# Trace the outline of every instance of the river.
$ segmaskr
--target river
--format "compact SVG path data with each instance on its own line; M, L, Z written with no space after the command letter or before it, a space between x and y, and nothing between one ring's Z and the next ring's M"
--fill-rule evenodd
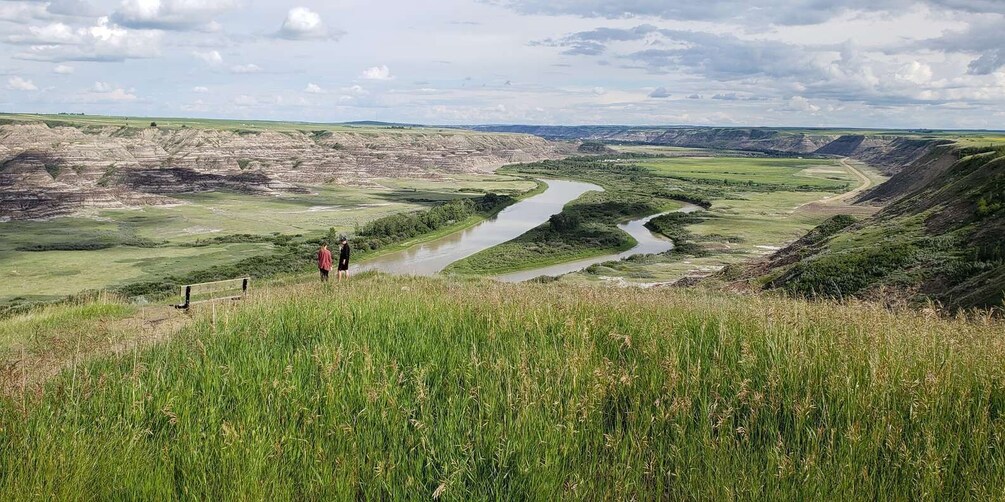
M493 218L462 231L410 247L402 251L387 254L368 261L360 267L360 271L373 270L402 275L434 275L453 263L478 252L508 241L547 221L551 215L559 213L566 204L589 191L603 191L601 187L588 183L564 180L544 180L548 185L546 191L509 206Z
M493 218L467 229L396 252L387 254L368 261L360 267L359 271L376 270L397 275L433 275L439 273L450 264L483 250L508 241L547 221L551 215L559 213L566 204L589 191L603 191L601 187L588 183L565 180L544 180L548 185L546 191L507 207ZM593 264L620 259L639 254L652 254L664 252L673 248L672 241L645 228L645 223L658 215L650 215L618 226L638 241L636 246L625 252L579 260L497 276L496 279L508 282L518 282L544 275L556 276L585 269ZM687 204L682 208L674 211L689 212L700 210L698 206Z
M662 253L673 249L674 245L672 241L664 236L651 231L644 226L650 220L656 217L673 212L692 212L702 210L701 207L691 204L686 204L681 208L634 220L617 226L635 238L638 243L635 247L621 253L604 255L501 275L494 277L498 280L506 282L519 282L542 276L558 276L583 270L594 264L624 259L634 255Z

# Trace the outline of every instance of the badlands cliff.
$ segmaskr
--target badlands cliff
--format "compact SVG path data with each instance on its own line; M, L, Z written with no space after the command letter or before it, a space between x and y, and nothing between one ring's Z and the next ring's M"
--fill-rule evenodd
M574 147L528 135L486 133L415 128L404 130L344 127L320 130L272 130L255 131L200 128L114 127L83 127L38 122L32 123L10 123L0 127L0 219L42 218L70 214L86 208L108 208L171 203L173 194L213 190L232 190L260 194L303 191L305 185L324 183L362 184L379 177L426 177L491 170L506 164L561 157L572 152Z

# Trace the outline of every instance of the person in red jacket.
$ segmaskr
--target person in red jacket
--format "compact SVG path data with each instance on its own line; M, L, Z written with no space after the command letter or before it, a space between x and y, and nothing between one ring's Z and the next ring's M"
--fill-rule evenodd
M328 248L327 242L323 242L317 256L319 269L322 282L327 282L333 264L332 259L332 254Z

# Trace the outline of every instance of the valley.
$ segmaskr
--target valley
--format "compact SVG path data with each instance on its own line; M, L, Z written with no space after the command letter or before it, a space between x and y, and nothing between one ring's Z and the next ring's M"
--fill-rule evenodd
M286 186L175 184L163 203L61 206L59 214L0 222L0 296L7 305L0 322L0 493L43 492L70 499L81 485L103 499L127 492L167 498L180 487L196 497L302 495L320 498L396 498L428 492L461 499L507 496L696 497L811 498L821 493L883 497L906 493L991 497L1001 477L1001 321L997 315L1001 257L1001 147L982 145L983 137L951 144L931 140L908 165L873 164L858 156L719 148L611 143L588 155L569 142L548 147L568 153L485 169L430 166L356 180L291 182ZM180 284L252 274L254 285L247 299L183 313L170 307ZM320 242L348 234L354 247L354 277L347 283L318 284L313 256ZM917 144L884 139L897 155L916 156Z

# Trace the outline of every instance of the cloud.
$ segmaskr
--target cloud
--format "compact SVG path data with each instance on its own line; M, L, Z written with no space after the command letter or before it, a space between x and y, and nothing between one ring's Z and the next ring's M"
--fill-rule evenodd
M658 87L648 94L648 97L653 98L667 98L671 96L671 95L665 87Z
M359 85L353 85L340 90L344 93L360 96L370 94L366 89Z
M192 91L196 93L208 93L209 91L208 87L202 86L195 86L197 87L193 87Z
M37 86L30 80L25 79L19 76L14 76L8 79L7 88L11 90L20 91L34 91L38 90Z
M47 12L57 15L79 17L96 17L100 15L98 9L87 1L83 0L51 0L46 5Z
M974 75L987 75L1005 67L1005 52L1001 49L994 49L986 52L969 63L968 68L968 73Z
M617 19L643 17L682 21L735 22L781 25L812 25L822 23L843 15L867 13L893 14L926 6L934 10L970 14L1005 14L1005 2L994 0L756 0L718 0L706 2L693 2L654 0L482 0L483 2L502 6L525 14L570 15L591 18Z
M770 40L742 40L730 35L720 35L702 32L671 30L661 30L661 34L676 47L664 49L647 49L627 54L625 58L641 63L652 72L661 73L683 69L720 80L738 79L753 76L783 77L802 76L816 71L811 54L796 45Z
M687 99L692 100L698 100L702 99L702 96L698 94L692 94L687 96Z
M923 84L928 82L932 79L933 73L929 65L919 61L913 61L902 66L894 76L899 79L916 84Z
M130 28L178 31L217 31L219 27L212 17L239 6L239 0L124 0L119 9L112 14L112 18L119 24Z
M138 99L132 90L127 90L121 87L107 82L98 81L94 83L91 89L82 95L83 101L95 103L116 102L130 102Z
M654 73L664 73L683 69L718 79L735 79L758 75L778 77L804 74L808 69L813 70L811 54L803 48L792 44L771 40L752 40L740 39L732 35L724 35L695 31L660 29L651 25L641 25L631 28L605 28L573 33L557 39L549 39L532 43L538 45L568 48L562 53L568 55L596 55L605 53L612 42L637 42L645 46L663 46L667 48L647 48L616 56L631 61Z
M941 36L922 41L917 44L919 48L940 51L946 53L964 53L978 55L969 63L967 70L970 75L987 75L995 72L1005 66L1005 55L1002 50L1005 45L1005 31L1001 28L1005 20L1000 16L969 19L965 29L944 32ZM1004 6L1005 2L999 2Z
M242 65L235 65L230 67L230 72L236 74L245 74L258 73L262 71L261 67L255 64L246 64Z
M334 39L340 37L343 33L338 31L330 32L325 26L319 14L305 7L296 7L289 10L283 23L276 35L277 37L289 40L317 40Z
M368 68L361 73L360 78L368 80L390 80L394 78L387 65L381 65Z
M111 22L107 17L102 17L92 26L77 28L58 22L40 26L29 26L26 33L12 35L7 38L8 43L28 46L25 51L15 54L14 58L31 60L60 62L65 61L98 61L107 62L156 57L159 53L159 46L162 35L158 32L130 30Z
M728 83L727 91L719 91L711 99L743 101L786 98L796 93L806 98L859 102L885 106L942 102L980 97L986 100L997 94L975 82L958 81L951 85L954 90L936 88L947 81L936 77L936 71L923 53L910 54L884 53L876 49L864 50L852 41L836 46L803 45L764 38L740 38L734 35L695 31L662 29L649 25L642 25L634 28L612 28L574 33L539 44L560 47L575 47L584 42L602 44L609 53L609 44L618 44L619 52L606 57L626 69L641 69L653 74L683 76L689 79L697 78L707 83ZM1001 62L995 51L990 55L971 64L971 73L996 71Z
M321 87L313 83L308 83L303 92L314 94L321 94L325 92Z
M566 47L562 54L571 55L601 55L606 51L609 42L642 40L651 35L660 31L657 27L650 25L641 25L630 29L610 28L603 27L592 30L575 33L556 39L548 39L537 41L532 41L531 45L558 47Z
M202 52L200 51L195 51L191 54L197 58L203 61L208 64L213 65L219 65L223 63L223 59L220 53L215 50Z
M739 94L735 92L729 92L725 93L720 93L714 94L711 98L712 100L727 101L764 101L765 98L752 95L743 94ZM702 99L699 95L697 99Z
M788 108L791 110L813 114L817 113L820 109L820 107L810 102L807 98L800 96L794 96L788 100Z
M32 20L43 19L47 19L50 17L44 4L38 4L18 2L0 2L0 20L16 23L26 23Z
M75 69L71 66L61 64L54 67L53 70L54 73L64 75L69 75L74 73Z
M61 22L57 22L39 26L28 26L26 34L13 35L7 36L7 43L29 45L36 44L77 44L81 43L88 33L84 30L76 29L68 25Z

